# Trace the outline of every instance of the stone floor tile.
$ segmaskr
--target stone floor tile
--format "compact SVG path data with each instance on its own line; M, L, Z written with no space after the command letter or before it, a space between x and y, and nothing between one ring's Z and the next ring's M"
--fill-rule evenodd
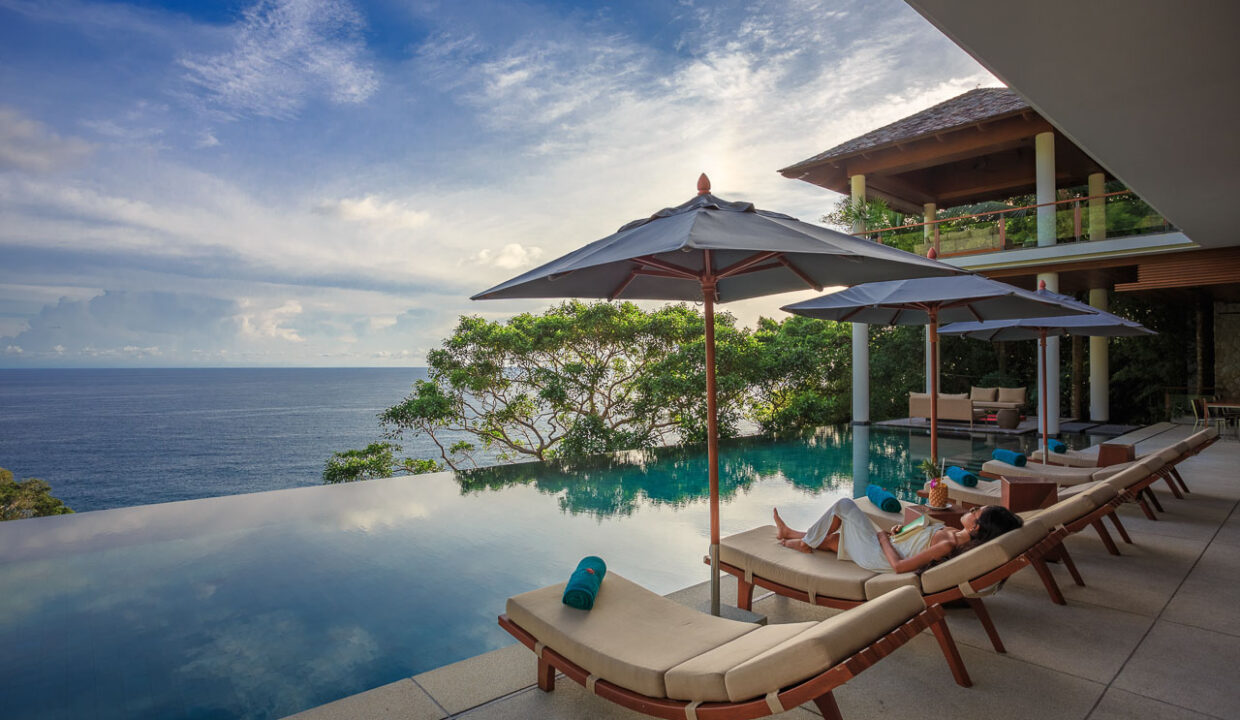
M1212 720L1208 716L1183 708L1124 691L1110 688L1098 705L1088 717L1088 720L1130 720L1137 718L1144 720Z
M513 720L531 718L542 720L579 720L586 718L593 720L649 720L649 716L638 713L587 693L583 687L562 677L558 679L555 691L549 693L533 688L474 709L460 716L461 720ZM820 716L800 706L788 712L773 716L777 720L821 720Z
M1160 620L1146 637L1114 683L1113 687L1220 718L1240 717L1240 683L1236 683L1236 668L1240 666L1240 638Z
M287 720L437 720L447 717L447 713L440 707L420 688L408 678L290 716Z
M492 699L532 685L536 682L537 661L532 651L519 643L414 676L412 680L452 715L484 703Z
M1226 633L1240 637L1240 602L1236 598L1240 597L1240 554L1236 547L1215 542L1207 549L1168 605L1161 619L1210 630Z

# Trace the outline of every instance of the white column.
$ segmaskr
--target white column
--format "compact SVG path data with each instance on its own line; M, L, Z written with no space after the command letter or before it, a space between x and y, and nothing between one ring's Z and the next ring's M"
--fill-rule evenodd
M852 424L869 424L870 418L868 325L860 323L852 323ZM855 175L850 178L851 184L851 198L854 205L865 203L865 175ZM864 223L859 220L853 226L853 232L860 232L864 230Z
M1040 205L1056 201L1054 135L1053 131L1037 134L1035 140L1036 189L1036 203ZM1037 234L1038 246L1054 245L1056 241L1055 216L1056 208L1052 205L1037 207Z
M1090 383L1090 420L1096 422L1109 422L1109 360L1108 337L1091 337L1089 341ZM1108 310L1108 296L1106 288L1090 290L1089 305L1104 311Z
M1096 422L1109 422L1109 358L1108 339L1104 337L1091 337L1089 341L1090 383L1090 420ZM1089 233L1091 241L1104 239L1106 235L1105 199L1089 200ZM1105 175L1101 173L1093 173L1088 178L1088 194L1093 198L1105 193ZM1090 305L1104 311L1108 309L1107 287L1090 289L1089 301Z
M869 447L870 426L866 425L854 425L852 435L853 463L852 467L853 477L853 497L863 497L869 484Z
M931 389L931 353L930 330L928 325L925 329L924 369L925 371L925 387L924 392L928 394ZM934 220L936 216L937 208L936 203L925 203L923 206L923 215L926 222ZM931 242L934 235L934 231L933 227L929 225L924 225L924 238L927 242Z
M1052 435L1059 433L1060 403L1059 347L1061 339L1057 336L1047 337L1046 348L1046 367L1047 388L1045 388L1047 404L1047 434ZM1042 273L1037 276L1040 285L1043 280L1046 284L1046 289L1053 292L1058 292L1059 273ZM1038 366L1039 376L1041 378L1041 353L1035 349L1039 354ZM1041 399L1039 398L1039 414L1041 410Z

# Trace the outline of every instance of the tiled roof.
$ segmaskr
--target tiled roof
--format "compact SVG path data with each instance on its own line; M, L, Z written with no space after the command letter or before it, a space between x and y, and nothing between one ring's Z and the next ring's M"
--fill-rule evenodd
M978 88L945 101L925 110L848 141L815 156L797 163L781 171L793 170L833 158L855 154L861 151L923 137L1023 110L1030 109L1029 104L1012 90L1005 88Z

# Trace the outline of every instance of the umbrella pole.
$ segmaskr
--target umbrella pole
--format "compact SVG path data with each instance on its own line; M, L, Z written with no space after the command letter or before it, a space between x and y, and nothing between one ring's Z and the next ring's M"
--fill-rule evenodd
M714 276L708 275L702 278L705 328L705 359L707 406L707 432L710 516L711 604L711 615L720 616L720 580L719 557L720 535L719 506L719 473L715 363L714 311L715 289ZM710 273L710 259L708 251L706 258L706 269Z
M1041 357L1040 379L1041 385L1040 393L1041 405L1041 413L1043 462L1050 464L1048 444L1048 421L1047 414L1048 410L1047 389L1047 365L1046 350L1047 332L1043 328L1039 335L1039 342Z
M931 439L931 459L937 468L939 464L937 431L938 427L937 401L938 395L938 308L929 309L930 349L930 366L931 415L930 420L931 427L930 431Z

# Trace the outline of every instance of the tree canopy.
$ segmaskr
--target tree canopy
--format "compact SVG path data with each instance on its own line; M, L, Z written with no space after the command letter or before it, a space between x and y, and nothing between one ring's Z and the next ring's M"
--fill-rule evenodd
M17 482L12 472L4 468L0 468L0 521L74 513L61 500L51 495L51 486L46 482L37 478L27 478Z

